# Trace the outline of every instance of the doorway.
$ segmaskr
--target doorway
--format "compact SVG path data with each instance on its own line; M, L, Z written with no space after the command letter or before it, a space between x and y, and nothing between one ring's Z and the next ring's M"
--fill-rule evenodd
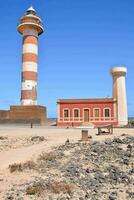
M89 122L89 109L84 109L84 122Z

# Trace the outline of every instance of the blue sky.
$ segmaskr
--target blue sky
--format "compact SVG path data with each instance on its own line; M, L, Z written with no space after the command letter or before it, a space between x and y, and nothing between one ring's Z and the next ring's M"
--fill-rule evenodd
M128 69L126 81L128 100L128 106L129 116L134 116L134 86L133 82L134 78L134 0L32 0L2 0L0 7L0 16L1 20L0 29L0 109L8 109L10 105L20 105L21 77L21 72L22 40L21 36L17 31L17 24L20 18L25 12L30 5L34 6L37 12L41 17L44 23L45 31L39 38L38 93L38 104L47 106L48 110L48 117L56 117L56 102L58 98L81 98L104 97L111 97L112 93L112 79L109 73L109 71L112 66L125 65Z

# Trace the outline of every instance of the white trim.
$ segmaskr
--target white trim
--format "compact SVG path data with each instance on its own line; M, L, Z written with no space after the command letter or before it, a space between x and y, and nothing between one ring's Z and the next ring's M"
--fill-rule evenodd
M84 110L89 110L89 121L86 122L90 122L90 108L83 108L83 122L85 122L84 119Z
M60 105L58 103L57 108L57 116L58 114L57 120L59 123L60 119Z
M101 121L103 120L91 120L94 118L90 118L90 121L89 122L97 123L95 122L99 123L102 122L100 123L111 122L117 122L117 119L113 117L111 118L113 119L107 120L103 121L105 120ZM73 123L81 122L82 124L83 120L81 117L79 121L74 121L71 117L70 120L66 121L63 120L65 119L61 118L60 118L59 122L70 122L70 123L75 122ZM71 119L72 119L72 120L71 121Z

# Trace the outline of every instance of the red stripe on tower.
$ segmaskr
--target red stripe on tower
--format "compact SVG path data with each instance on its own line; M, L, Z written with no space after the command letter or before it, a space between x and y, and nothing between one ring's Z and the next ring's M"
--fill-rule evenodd
M22 73L22 82L26 82L24 81L29 80L37 81L37 73L32 71L25 71L23 72Z
M37 56L39 56L34 53L24 53L22 57L22 62L33 62L37 63Z
M34 44L38 45L38 38L34 36L26 35L28 36L23 36L23 44L30 43L30 44Z

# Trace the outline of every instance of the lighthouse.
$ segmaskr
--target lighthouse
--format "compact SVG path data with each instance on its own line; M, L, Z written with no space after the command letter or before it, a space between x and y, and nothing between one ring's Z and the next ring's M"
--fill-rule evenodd
M5 114L5 118L10 120L12 124L13 123L34 123L43 124L46 122L47 118L47 110L46 106L38 105L37 100L37 86L38 64L38 36L42 34L44 30L41 18L37 15L35 9L31 6L21 18L19 24L17 28L18 32L21 33L22 37L22 62L21 83L21 105L12 105L10 106L10 110Z
M23 44L22 51L22 64L21 83L21 105L27 106L32 105L37 105L37 85L38 65L38 36L42 34L44 31L42 21L40 17L37 14L34 8L31 6L21 18L18 27L18 32L22 34L22 40L23 38L22 46Z

